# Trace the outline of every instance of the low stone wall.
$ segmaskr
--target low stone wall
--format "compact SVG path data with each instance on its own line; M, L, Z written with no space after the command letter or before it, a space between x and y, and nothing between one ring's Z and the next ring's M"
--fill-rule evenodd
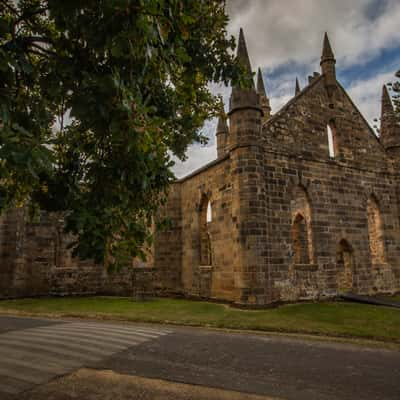
M134 262L132 266L128 266L114 272L108 272L104 266L96 264L90 261L82 261L72 257L68 248L71 238L65 235L62 230L62 219L59 215L42 213L38 222L32 223L28 222L24 209L10 211L0 218L0 298L11 298L56 295L60 296L73 295L96 295L135 296L139 297L153 295L153 282L156 276L154 268L139 261Z

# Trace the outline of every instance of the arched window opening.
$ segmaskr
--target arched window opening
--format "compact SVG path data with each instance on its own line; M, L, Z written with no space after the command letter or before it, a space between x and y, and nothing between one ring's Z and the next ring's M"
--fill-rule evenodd
M212 265L211 248L211 244L209 228L212 221L212 212L211 203L208 198L205 194L202 199L200 209L199 238L200 250L199 248L200 258L200 265L208 266Z
M308 235L308 231L307 224L305 219L302 214L297 214L294 220L292 230L293 245L294 257L294 262L297 264L310 264L309 248Z
M329 155L331 159L335 158L338 154L338 152L337 137L335 124L332 120L327 126L327 135L328 139Z
M312 212L309 197L305 188L300 185L293 188L290 206L291 206L292 222L292 240L293 262L296 264L312 264L314 261L313 234L312 229Z
M212 210L211 203L209 200L207 207L206 222L208 223L212 222Z
M339 243L337 248L336 261L337 266L338 286L339 291L348 291L352 289L353 285L354 254L353 250L350 244L343 238Z
M371 260L372 265L382 264L385 262L384 247L383 226L380 212L378 204L373 195L368 201L367 208L368 223L369 243L370 248Z

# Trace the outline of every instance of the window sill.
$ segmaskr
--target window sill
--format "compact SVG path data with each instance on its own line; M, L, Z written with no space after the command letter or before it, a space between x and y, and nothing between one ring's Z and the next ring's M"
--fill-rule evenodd
M214 267L211 265L199 265L199 268L202 270L210 270Z

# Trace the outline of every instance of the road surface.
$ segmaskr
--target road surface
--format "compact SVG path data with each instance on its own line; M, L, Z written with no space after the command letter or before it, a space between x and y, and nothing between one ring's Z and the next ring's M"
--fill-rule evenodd
M56 385L58 378L86 368L89 375L83 380L84 372L79 373L73 378L89 382L90 371L111 370L114 377L151 378L148 382L163 382L180 383L208 388L242 393L244 397L248 394L291 400L331 400L335 399L382 400L400 400L400 352L362 347L353 345L279 337L210 331L212 330L152 325L88 321L84 320L51 320L0 316L0 399L57 399L46 394L47 386ZM93 388L101 385L93 383ZM140 387L147 386L141 382ZM158 388L164 387L158 383Z

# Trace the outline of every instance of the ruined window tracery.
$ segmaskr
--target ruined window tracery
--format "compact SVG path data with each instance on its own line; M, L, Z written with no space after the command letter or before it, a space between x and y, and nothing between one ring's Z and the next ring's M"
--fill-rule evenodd
M369 242L371 258L371 262L373 265L385 263L383 225L381 215L377 201L375 197L371 196L368 201L367 207L368 225Z

